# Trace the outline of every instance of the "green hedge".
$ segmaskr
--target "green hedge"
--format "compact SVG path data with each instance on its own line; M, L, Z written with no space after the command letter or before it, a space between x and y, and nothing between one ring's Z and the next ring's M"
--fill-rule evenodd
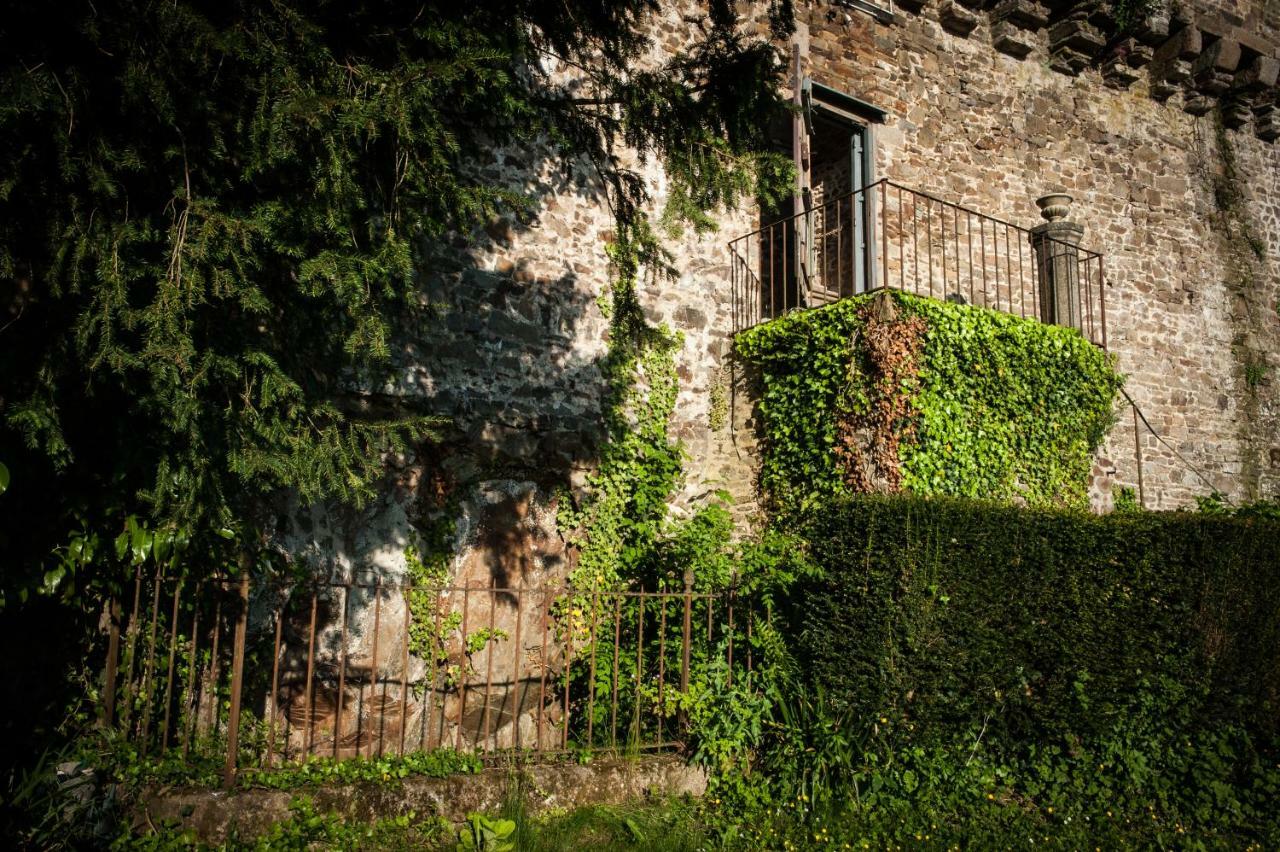
M1033 506L1086 505L1092 454L1112 425L1114 396L1122 381L1110 358L1075 331L983 309L892 292L891 297L901 317L921 317L927 327L919 375L900 390L911 397L915 427L899 451L903 487L910 492L1021 501ZM763 387L759 406L767 445L760 483L780 512L821 504L848 492L833 450L842 416L867 410L871 400L863 329L871 296L860 296L818 309L794 312L744 331L736 339L736 354L760 369Z
M1032 510L950 499L863 497L815 511L806 526L813 553L826 576L796 596L797 656L829 691L870 719L884 717L909 726L920 736L983 729L988 742L1057 743L1104 738L1121 726L1166 731L1234 725L1271 739L1280 729L1280 521L1186 513L1139 513L1096 516L1070 511Z

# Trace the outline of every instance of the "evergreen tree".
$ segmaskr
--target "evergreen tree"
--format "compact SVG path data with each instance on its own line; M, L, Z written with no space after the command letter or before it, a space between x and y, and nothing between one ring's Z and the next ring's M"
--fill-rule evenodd
M370 0L17 0L0 19L0 288L0 459L12 473L0 530L9 597L40 584L68 595L110 563L107 545L130 515L208 543L229 529L241 551L253 549L269 497L288 488L305 501L362 501L372 493L386 456L444 425L435 413L369 394L387 368L397 317L421 308L415 271L421 247L462 238L497 214L537 219L536 202L483 178L486 150L543 136L564 163L589 161L607 192L630 263L661 264L661 247L643 214L645 186L617 156L624 147L661 158L671 182L670 221L709 227L711 210L752 193L768 194L787 178L768 152L767 117L779 109L780 44L791 26L788 0L767 3L768 38L748 35L730 0L707 0L687 22L688 45L656 67L643 67L656 0L401 2Z

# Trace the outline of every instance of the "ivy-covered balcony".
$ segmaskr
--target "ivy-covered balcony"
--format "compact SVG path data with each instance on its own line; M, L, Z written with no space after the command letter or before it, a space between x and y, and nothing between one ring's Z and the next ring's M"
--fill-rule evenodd
M1106 350L1107 340L1103 255L1080 246L1083 227L1067 220L1071 197L1054 193L1037 200L1046 221L1033 228L1025 228L883 178L857 190L829 199L821 198L822 184L803 193L790 216L765 215L766 225L730 242L734 332L740 331L797 309L817 307L857 295L886 289L980 307L1079 330L1087 340Z
M849 494L905 492L987 499L1024 505L1088 507L1093 455L1115 421L1114 404L1122 382L1110 355L1072 329L968 305L955 304L883 288L810 310L793 311L740 332L736 337L736 354L757 373L757 424L765 444L759 483L772 509L785 515L821 507Z
M818 205L802 197L803 210L731 241L735 351L758 375L757 422L765 443L760 485L772 509L784 515L826 505L845 494L903 492L991 499L1035 506L1089 507L1093 456L1115 421L1114 403L1123 381L1107 351L1102 255L1079 247L1083 229L1067 219L1071 197L1057 193L1037 200L1046 221L1029 230L884 179Z

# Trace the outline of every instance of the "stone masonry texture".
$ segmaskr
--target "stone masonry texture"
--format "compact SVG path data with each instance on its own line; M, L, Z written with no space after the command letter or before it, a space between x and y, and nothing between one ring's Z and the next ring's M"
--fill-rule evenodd
M1276 80L1280 64L1280 23L1275 4L1215 0L1162 7L1127 40L1094 38L1098 11L1091 4L926 0L878 17L829 1L796 4L804 74L886 111L873 125L875 174L1029 229L1042 221L1034 200L1056 189L1075 197L1069 218L1085 228L1081 246L1104 254L1108 342L1132 396L1160 440L1124 405L1095 465L1094 507L1108 510L1114 486L1137 486L1139 451L1146 507L1172 510L1216 489L1234 500L1280 495L1280 151ZM459 518L452 571L459 580L487 584L483 566L499 564L508 583L558 582L573 566L554 521L557 501L580 491L598 453L607 319L611 214L590 169L532 138L527 144L485 151L478 167L535 200L529 221L497 221L449 246L423 247L423 312L406 322L396 378L379 393L424 399L456 422L449 440L394 460L382 499L362 511L293 507L280 526L280 546L330 578L405 577L404 546L415 542L424 520L446 511ZM639 293L650 323L664 323L684 337L676 360L681 389L670 432L688 451L687 474L672 511L685 514L719 490L729 491L743 530L755 511L756 448L749 381L732 365L729 240L760 227L760 210L748 204L722 216L716 234L684 233L668 244L679 265L676 279L647 275ZM689 37L680 9L665 9L655 25L654 59ZM665 196L662 168L651 161L634 164L649 182L656 214ZM367 642L372 631L353 615L352 643ZM727 418L712 417L714 400L728 401Z

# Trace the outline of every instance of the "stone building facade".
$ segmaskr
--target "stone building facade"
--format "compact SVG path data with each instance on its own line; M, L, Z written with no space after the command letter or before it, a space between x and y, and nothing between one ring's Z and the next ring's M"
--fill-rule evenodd
M1082 245L1103 254L1107 339L1141 418L1126 403L1095 467L1094 505L1106 511L1115 486L1140 486L1147 508L1173 509L1215 490L1237 499L1280 496L1280 142L1280 6L1270 0L1202 0L1158 7L1121 40L1098 4L1025 0L900 0L896 2L797 2L797 33L789 46L802 77L865 104L865 181L884 178L1027 229L1042 221L1035 199L1056 190L1073 197L1069 219L1084 227ZM405 546L416 542L424 520L448 513L457 519L451 570L457 584L558 582L573 561L555 521L558 496L581 488L597 459L609 321L603 310L613 218L586 165L565 170L554 150L532 143L490 152L487 165L493 176L534 196L537 213L528 223L500 221L423 262L425 310L399 351L397 378L381 391L425 399L457 424L448 442L396 461L382 500L360 512L298 508L281 531L285 547L340 580L369 571L392 581L405 577ZM756 461L750 394L729 358L736 317L728 240L761 227L761 210L747 205L722 217L719 233L673 238L678 278L645 277L639 292L648 320L680 332L679 395L670 433L687 449L686 475L672 511L688 512L719 490L729 491L744 529L754 509ZM688 25L675 10L660 19L654 51L684 39ZM652 162L643 165L657 210L665 200L662 170Z
M1199 0L1160 6L1119 41L1099 4L1021 0L901 0L887 13L868 3L798 3L795 44L803 76L884 112L867 118L870 162L864 181L881 177L1025 228L1040 223L1036 198L1058 189L1074 197L1069 217L1084 228L1083 246L1103 254L1108 345L1143 416L1136 450L1132 411L1125 410L1099 460L1099 508L1105 508L1111 484L1138 486L1138 450L1147 507L1172 509L1214 489L1236 499L1280 494L1280 422L1273 373L1280 349L1280 126L1280 9L1265 0ZM536 507L557 484L580 485L595 456L608 322L601 308L609 277L605 248L612 236L613 220L586 166L565 176L554 151L532 144L492 153L491 174L534 195L538 212L531 223L498 222L461 245L462 254L429 261L423 271L427 298L438 308L412 332L401 354L400 380L386 392L425 397L457 420L456 438L434 475L459 483L501 482L500 493L528 495ZM672 241L680 277L646 279L641 297L651 323L665 323L682 334L680 399L671 431L688 449L688 476L677 509L720 487L749 508L753 495L749 400L727 384L733 307L726 241L759 228L762 213L750 206L722 217L720 232ZM405 487L390 489L384 506L355 521L355 534L329 540L353 563L390 556L404 536L387 535L412 512L423 459L407 461ZM660 20L655 50L683 39L688 24L674 11ZM713 430L712 406L727 400L738 422ZM646 165L656 209L665 200L660 168Z

